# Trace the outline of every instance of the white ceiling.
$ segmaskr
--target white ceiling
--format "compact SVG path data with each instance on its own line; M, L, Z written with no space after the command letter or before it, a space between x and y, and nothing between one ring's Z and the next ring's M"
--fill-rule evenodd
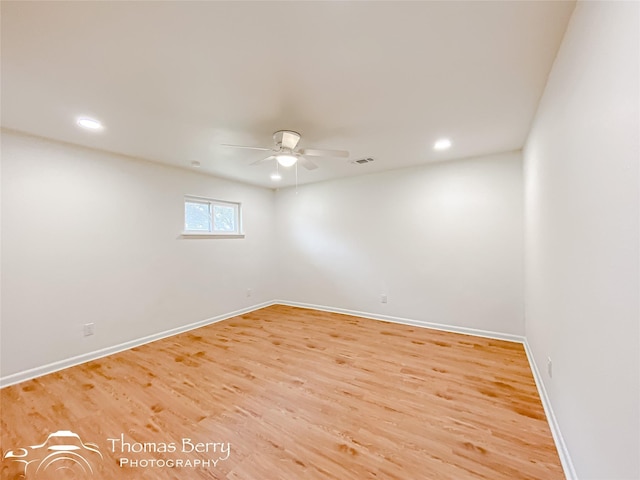
M299 170L301 183L522 148L574 3L556 1L506 2L20 2L1 1L1 118L3 127L58 140L189 168L192 160L202 163L201 171L262 186L277 187L269 178L275 164L248 166L265 153L219 146L223 143L270 146L275 129L293 129L303 134L300 146L350 150L350 160L373 156L375 162L357 166L343 159L319 158L317 171ZM107 127L100 133L90 133L76 128L75 117L82 114L99 118ZM431 145L441 136L450 137L455 145L447 152L434 152ZM294 184L294 170L281 171L285 176L278 186Z

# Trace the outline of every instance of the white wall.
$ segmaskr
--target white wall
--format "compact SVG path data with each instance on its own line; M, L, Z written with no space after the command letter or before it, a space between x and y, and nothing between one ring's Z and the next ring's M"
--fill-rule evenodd
M553 362L553 378L543 374L546 390L580 479L639 479L640 446L639 243L639 101L639 2L580 2L575 10L553 68L527 143L525 152L526 210L526 307L526 334L539 369L546 372L546 360L549 355Z
M275 192L147 162L2 131L2 312L1 377L99 350L278 298L521 336L524 330L522 308L522 178L520 154L516 153L439 164L330 182ZM243 202L246 239L181 239L184 193ZM96 336L83 337L83 323L96 323ZM389 294L389 303L383 306L378 300L381 293ZM246 288L253 288L253 297L246 298Z
M269 275L273 268L273 247L274 193L270 190L247 186L191 172L7 132L2 132L2 304L1 375L5 376L199 321L273 299L276 294ZM246 239L183 239L179 235L183 228L183 194L194 194L243 203ZM83 323L95 322L96 335L83 338ZM246 288L253 288L253 297L246 298Z
M277 192L276 201L280 299L457 326L520 335L524 334L523 313L523 238L522 169L520 153L508 153L307 185L298 189L288 188ZM388 304L380 304L381 293L388 294Z

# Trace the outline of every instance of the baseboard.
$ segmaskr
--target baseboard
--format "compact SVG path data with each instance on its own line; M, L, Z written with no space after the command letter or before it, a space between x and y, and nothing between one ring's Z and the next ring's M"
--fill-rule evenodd
M375 314L346 309L280 300L274 300L255 305L242 309L217 316L173 329L161 332L106 348L72 357L24 371L0 377L0 388L12 385L110 355L155 341L208 325L230 318L257 310L271 305L278 304L351 315L378 320L477 336L523 343L524 337L508 334L440 324L384 315Z
M562 436L560 428L553 411L550 400L546 392L543 381L534 359L533 354L525 336L523 343L525 350L540 397L550 428L562 465L567 480L578 480L578 478L571 460L567 446Z
M70 367L94 360L155 341L192 330L266 307L274 304L275 302L269 301L193 323L147 336L95 351L83 354L21 372L5 376L0 378L0 388L6 387L12 385L28 380L59 371Z
M432 329L475 336L502 340L520 343L524 343L524 337L517 335L469 328L465 327L448 325L422 321L399 317L371 313L339 308L282 300L276 300L272 303L303 308L350 315L371 319L384 321Z

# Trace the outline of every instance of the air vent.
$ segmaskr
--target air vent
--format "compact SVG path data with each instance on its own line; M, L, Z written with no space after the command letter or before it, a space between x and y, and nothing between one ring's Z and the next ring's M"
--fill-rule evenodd
M353 164L364 164L369 163L374 161L374 159L369 157L365 158L364 158L352 161Z

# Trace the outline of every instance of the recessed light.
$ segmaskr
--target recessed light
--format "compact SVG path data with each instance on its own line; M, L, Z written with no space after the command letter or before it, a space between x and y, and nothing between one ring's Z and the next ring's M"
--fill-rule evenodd
M195 168L199 168L201 165L202 164L198 161L192 161L191 164L191 166Z
M78 117L76 121L77 125L85 129L93 131L99 131L104 129L104 128L101 122L95 119L87 117Z
M270 176L271 180L276 181L280 181L282 178L281 174L278 172L273 172Z
M442 138L438 140L434 144L433 148L436 150L445 150L451 147L452 143L450 139L446 138Z

